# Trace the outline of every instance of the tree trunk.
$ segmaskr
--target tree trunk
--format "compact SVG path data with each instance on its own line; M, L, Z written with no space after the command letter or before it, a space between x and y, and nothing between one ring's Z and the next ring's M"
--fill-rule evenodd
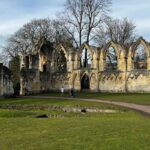
M88 67L87 66L87 49L85 49L85 53L84 64L84 68Z

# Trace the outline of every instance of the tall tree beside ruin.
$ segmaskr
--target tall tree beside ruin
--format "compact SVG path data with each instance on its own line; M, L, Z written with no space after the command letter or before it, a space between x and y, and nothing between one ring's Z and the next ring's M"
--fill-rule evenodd
M89 44L90 41L94 38L95 34L95 32L94 32L97 27L106 20L108 16L107 15L110 9L111 4L111 0L67 0L66 3L65 13L66 11L65 23L69 26L66 26L67 31L71 34L75 41L76 45L76 46L80 47L82 43L86 41Z
M109 17L107 16L109 11L110 11L111 1L112 0L86 0L85 6L85 10L86 24L85 32L86 40L86 41L89 45L89 43L95 36L95 31L97 28L99 26L104 23L104 21Z
M86 0L85 7L85 14L86 22L85 35L87 44L88 44L94 39L96 35L95 36L95 32L97 28L97 27L104 23L104 22L108 17L107 15L109 11L111 3L111 0ZM87 65L87 49L85 52L85 58L84 67L88 66Z
M119 43L124 45L132 43L136 39L137 35L136 34L136 29L135 31L136 27L135 24L131 21L129 19L125 18L121 20L117 19L111 19L113 18L109 19L105 22L106 24L104 27L100 27L97 32L96 40L98 40L95 42L98 42L98 45L102 45L108 43L106 42L112 41L116 43Z
M104 22L107 17L107 15L109 11L111 3L111 0L67 0L66 5L66 18L65 23L66 21L68 25L68 29L66 26L67 31L71 34L74 40L77 47L79 47L82 45L83 41L87 43L88 44L93 41L93 40L95 36L95 31L98 26ZM87 49L85 52L84 67L86 67L87 63Z
M135 39L136 35L135 34L135 29L136 27L133 22L129 20L126 18L125 18L121 20L115 19L111 19L110 21L106 22L107 28L107 34L110 39L115 42L117 42L123 44L132 43Z
M60 43L65 47L67 47L72 46L73 40L70 34L67 32L66 31L64 23L60 21L57 19L58 20L53 20L53 42L57 43L55 44L60 44Z
M5 54L11 57L9 58L12 58L16 56L21 52L25 54L32 50L34 48L40 45L43 41L43 40L47 39L51 39L52 34L53 30L49 27L51 27L51 22L47 19L40 19L36 20L33 20L30 22L26 24L15 33L7 40L7 44L3 49L3 53L7 53Z
M83 34L85 27L85 6L86 0L68 0L66 1L65 10L65 15L67 15L63 17L64 22L65 24L65 28L67 32L71 35L72 39L73 39L76 46L76 47L80 47L83 41L83 36L84 32Z
M62 41L62 39L67 39L71 38L61 29L61 25L58 21L47 19L35 19L30 22L26 24L10 37L7 41L7 45L4 47L3 48L3 54L12 58L18 55L19 53L20 52L26 54L31 51L36 49L38 50L43 42L46 41L53 42L57 42L57 43Z

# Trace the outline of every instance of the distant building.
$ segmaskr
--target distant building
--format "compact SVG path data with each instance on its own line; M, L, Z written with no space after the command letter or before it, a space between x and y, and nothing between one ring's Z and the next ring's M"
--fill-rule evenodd
M65 90L73 88L78 91L85 90L104 92L150 92L150 44L143 39L144 38L139 38L138 40L130 45L122 45L114 42L110 42L101 48L97 47L92 47L85 43L79 48L75 49L72 47L66 47L61 44L53 44L46 42L42 44L39 48L33 50L28 54L20 54L21 83L21 87L20 94L23 95L27 92L37 93L46 91L51 90L59 90L63 86ZM85 62L85 57L87 59Z
M2 96L9 95L7 96L12 95L13 95L14 91L13 88L13 84L11 80L11 71L6 67L2 65L4 64L0 63L0 96Z

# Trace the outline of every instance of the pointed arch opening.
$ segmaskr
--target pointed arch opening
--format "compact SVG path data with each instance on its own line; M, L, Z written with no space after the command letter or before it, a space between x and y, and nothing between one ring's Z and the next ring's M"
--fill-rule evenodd
M45 74L47 71L47 67L45 63L43 66L43 69L42 69Z
M147 69L147 54L145 48L141 43L140 45L138 45L134 52L133 61L134 65L134 69Z
M55 70L59 72L66 72L67 70L67 59L63 50L60 50L56 52L54 56L56 58L54 59L55 65Z
M82 77L81 82L81 88L82 90L86 90L90 89L90 80L88 75L86 74Z
M26 62L26 69L29 69L29 56L26 56L25 62L26 60L25 64Z
M81 53L80 58L80 67L83 68L91 68L92 66L92 57L90 52L89 49L85 48L84 48Z
M106 52L105 63L105 70L117 70L118 66L117 56L114 48L113 47L109 47Z
M41 72L45 72L44 73L48 71L47 68L47 64L48 66L47 62L48 58L47 60L48 50L48 49L46 44L43 44L40 50L40 62L41 68Z

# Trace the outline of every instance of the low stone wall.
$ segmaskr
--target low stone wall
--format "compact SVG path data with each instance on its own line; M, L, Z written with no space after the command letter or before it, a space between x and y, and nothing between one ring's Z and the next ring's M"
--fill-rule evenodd
M100 75L99 86L99 91L104 92L117 92L122 93L126 92L137 93L137 92L142 93L150 93L150 71L142 70L132 70L134 71L126 72L111 72L103 73Z
M87 113L85 112L94 113L115 113L119 110L106 109L90 108L78 106L79 107L70 107L60 106L50 105L52 106L48 105L21 105L17 104L19 105L11 104L2 104L4 105L0 105L0 109L4 109L17 110L42 110L61 111L71 113L69 112L80 113Z
M99 90L102 92L118 92L122 93L125 92L125 73L121 72L117 72L118 71L114 72L102 72L100 75L99 86Z
M150 93L150 71L140 70L141 71L137 70L133 70L135 71L132 71L128 73L127 84L127 88L129 92L139 92L143 93L147 92L145 93Z

